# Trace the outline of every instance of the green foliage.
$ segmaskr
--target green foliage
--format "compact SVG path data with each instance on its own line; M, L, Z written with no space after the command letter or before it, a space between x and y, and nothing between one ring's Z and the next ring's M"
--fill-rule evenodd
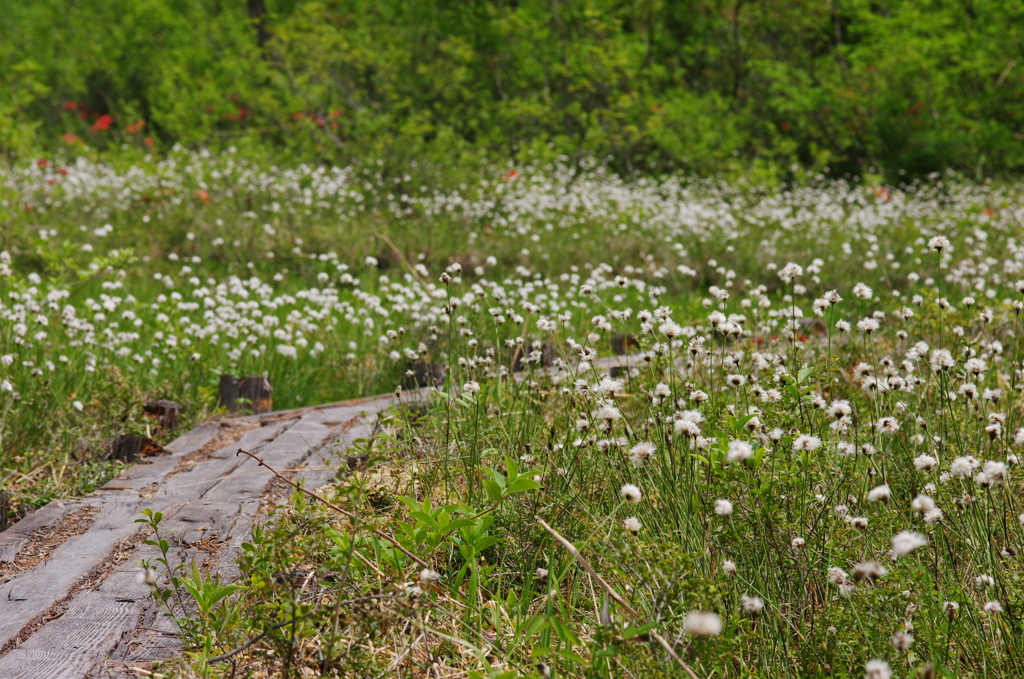
M245 2L132 0L41 1L5 4L0 41L0 150L19 155L65 143L93 148L185 144L268 148L292 157L343 162L376 158L397 173L414 160L427 167L491 156L582 159L609 156L622 172L673 167L704 174L766 168L785 178L794 163L839 174L884 168L891 180L952 167L972 174L1016 172L1024 163L1021 30L1024 8L999 0L947 3L900 0L789 1L663 0L478 0L473 2L381 0L270 0L267 15L250 15Z

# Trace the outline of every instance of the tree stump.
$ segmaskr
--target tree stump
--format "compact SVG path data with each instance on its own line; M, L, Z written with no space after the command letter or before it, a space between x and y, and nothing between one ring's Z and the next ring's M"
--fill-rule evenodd
M238 379L230 375L224 375L220 377L218 405L227 409L228 412L250 411L256 414L271 412L273 406L272 397L272 385L269 379L263 377L251 376Z
M402 382L403 388L412 389L443 385L446 377L446 365L439 363L430 363L423 361L415 361L409 364L408 370L414 375L406 375Z
M146 414L156 420L159 427L167 431L172 431L177 430L180 407L177 403L167 400L157 400L145 404L144 409Z
M635 353L639 348L639 344L634 336L622 334L616 334L611 337L611 347L614 355L620 356Z
M164 452L163 446L158 442L145 436L122 434L110 439L106 443L108 460L115 460L127 463L133 463L137 458Z

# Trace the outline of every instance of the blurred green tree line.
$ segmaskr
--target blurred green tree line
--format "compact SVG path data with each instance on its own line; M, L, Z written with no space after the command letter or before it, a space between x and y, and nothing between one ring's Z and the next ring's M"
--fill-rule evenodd
M1024 2L1009 0L70 0L0 0L0 148L8 158L62 145L86 144L97 149L170 145L253 146L314 161L346 162L365 157L400 163L486 153L495 158L565 156L570 163L597 156L625 172L672 168L703 174L753 167L789 169L793 164L842 174L877 167L896 180L899 169L915 176L949 167L973 174L1014 173L1024 166Z

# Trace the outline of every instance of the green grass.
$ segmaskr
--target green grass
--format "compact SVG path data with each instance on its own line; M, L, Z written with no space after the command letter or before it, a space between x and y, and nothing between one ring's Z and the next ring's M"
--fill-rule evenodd
M1015 451L1021 442L1020 301L1019 189L945 179L883 192L874 187L828 183L777 191L674 178L628 184L595 169L574 180L561 168L525 168L510 182L497 169L475 185L432 194L383 177L258 168L233 159L180 156L172 163L142 164L136 173L84 164L51 185L52 169L24 168L5 177L11 232L0 329L10 391L1 392L3 484L25 504L84 489L117 470L98 458L98 441L116 432L145 430L140 402L155 395L185 403L189 423L212 412L219 374L268 374L280 408L391 391L414 358L447 363L450 375L425 410L396 407L373 444L372 465L326 491L362 519L351 523L299 497L242 550L243 588L191 621L189 669L203 676L392 676L702 676L865 676L866 662L883 659L897 676L1013 677L1024 663L1021 627L1024 493ZM609 355L615 335L630 335L649 359L613 380L586 360ZM507 373L513 355L537 356L547 343L561 359L552 372L531 364L518 382ZM367 533L368 525L390 533L441 577L423 576L416 562ZM895 535L917 533L925 545L892 559ZM231 663L206 661L261 634L266 636ZM317 573L304 591L277 576L300 567ZM537 520L576 544L591 574ZM814 302L831 289L844 298L815 318ZM67 305L93 327L69 327ZM643 493L635 505L621 496L627 483ZM791 260L803 269L787 281L779 275ZM954 366L942 371L936 351L949 351ZM928 243L938 235L951 239L940 253ZM858 323L880 311L878 329ZM617 604L594 573L630 607Z

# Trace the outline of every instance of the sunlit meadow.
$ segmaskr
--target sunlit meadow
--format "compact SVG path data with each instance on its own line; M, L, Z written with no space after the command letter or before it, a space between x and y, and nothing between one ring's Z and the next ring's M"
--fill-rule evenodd
M494 167L462 185L421 186L409 176L383 176L376 167L269 167L240 157L181 151L127 166L52 157L1 172L5 235L0 247L0 484L22 508L93 487L118 470L103 458L103 439L127 431L163 436L141 412L146 398L176 399L190 424L214 414L218 376L265 374L273 380L275 408L285 408L399 390L404 403L382 421L367 464L324 491L361 515L354 523L302 500L254 536L241 558L246 586L196 627L190 672L227 677L244 666L268 676L664 676L1011 677L1024 669L1024 498L1016 450L1024 444L1021 314L1024 304L1023 194L1017 186L973 184L948 175L900 188L808 177L800 187L761 187L679 177L621 179L599 166ZM407 373L417 362L445 363L448 377L424 394L410 395ZM393 535L429 569L367 534L367 525ZM630 367L607 371L607 358L623 352ZM245 653L208 661L263 634ZM299 586L280 572L310 572Z

